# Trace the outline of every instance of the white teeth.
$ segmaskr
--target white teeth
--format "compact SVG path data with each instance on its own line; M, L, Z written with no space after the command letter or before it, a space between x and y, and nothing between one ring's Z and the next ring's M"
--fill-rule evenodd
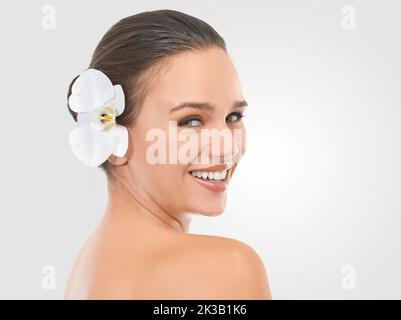
M229 170L225 170L221 171L210 172L202 171L192 171L191 174L193 176L201 179L219 181L223 180L226 178L227 172Z
M221 175L221 179L224 180L226 178L227 172L228 171L223 171Z

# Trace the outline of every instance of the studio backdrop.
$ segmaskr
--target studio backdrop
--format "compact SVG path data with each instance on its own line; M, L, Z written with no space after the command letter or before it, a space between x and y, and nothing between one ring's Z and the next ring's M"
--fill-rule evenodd
M238 73L248 105L247 126L247 151L231 182L225 213L215 217L193 216L189 233L222 236L239 240L252 246L262 259L267 270L274 299L389 299L401 298L401 96L401 3L395 0L375 1L321 1L315 0L249 1L59 1L8 1L0 4L1 60L1 132L0 299L62 299L69 271L80 248L103 214L106 201L106 176L97 168L90 169L78 162L72 153L67 138L74 123L67 109L67 88L73 77L87 68L93 50L106 30L120 19L140 12L161 9L178 10L207 21L223 36Z

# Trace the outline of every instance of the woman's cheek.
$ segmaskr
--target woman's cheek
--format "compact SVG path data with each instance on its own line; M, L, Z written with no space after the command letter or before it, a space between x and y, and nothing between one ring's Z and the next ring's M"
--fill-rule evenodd
M241 130L243 131L242 138L242 148L241 146L242 152L241 151L242 155L245 154L247 147L246 135L246 131L245 127Z

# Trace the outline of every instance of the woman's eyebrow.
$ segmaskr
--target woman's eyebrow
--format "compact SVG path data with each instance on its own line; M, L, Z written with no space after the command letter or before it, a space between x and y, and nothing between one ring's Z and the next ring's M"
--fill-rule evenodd
M212 104L205 102L196 102L186 101L181 103L177 106L170 110L170 113L180 110L184 108L190 108L208 110L206 111L214 112L215 108ZM248 106L248 103L244 100L238 100L240 101L235 101L233 104L232 109L242 107Z

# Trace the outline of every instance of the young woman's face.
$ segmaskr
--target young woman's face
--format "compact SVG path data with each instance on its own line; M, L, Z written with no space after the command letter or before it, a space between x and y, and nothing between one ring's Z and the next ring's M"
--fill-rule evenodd
M158 205L171 214L192 213L206 215L217 215L225 210L227 188L231 177L241 157L245 151L245 128L241 118L244 113L246 106L236 71L229 56L221 48L211 48L205 50L189 51L169 58L167 66L153 80L135 124L129 131L133 151L128 165L138 186L144 190ZM197 105L181 105L185 102L193 102Z

